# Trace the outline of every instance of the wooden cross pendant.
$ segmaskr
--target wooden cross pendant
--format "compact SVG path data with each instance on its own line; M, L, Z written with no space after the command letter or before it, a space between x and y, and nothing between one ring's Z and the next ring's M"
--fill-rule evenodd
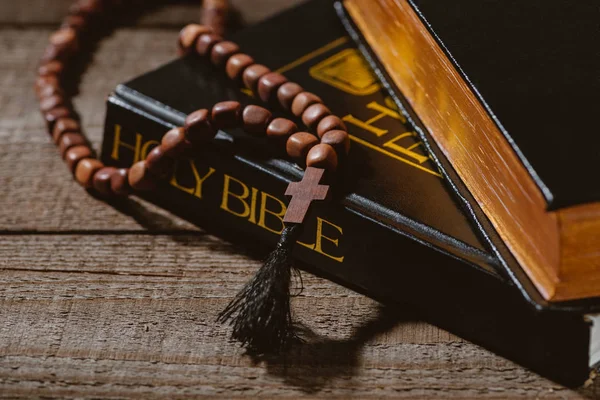
M319 184L325 171L324 169L311 167L306 168L303 178L300 182L290 182L285 193L286 196L292 196L283 221L287 223L302 223L307 213L311 203L315 200L325 200L329 191L329 186Z

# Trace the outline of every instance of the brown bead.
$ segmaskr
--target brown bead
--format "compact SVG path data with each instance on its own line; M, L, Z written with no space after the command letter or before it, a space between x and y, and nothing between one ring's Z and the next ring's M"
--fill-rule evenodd
M213 45L210 55L211 62L216 66L224 66L228 59L232 56L240 51L240 49L238 45L230 41L224 41Z
M350 147L350 139L349 135L346 131L342 130L330 130L323 135L321 139L321 143L331 145L335 149L338 154L338 158L341 158L349 153Z
M210 141L216 134L216 129L212 126L208 109L200 109L188 115L185 121L184 127L186 134L186 139L190 141L193 144Z
M306 109L312 105L318 103L322 103L321 98L309 92L302 92L295 97L292 103L291 108L292 113L297 117L302 116Z
M208 27L197 24L189 24L180 31L178 43L178 50L180 55L190 54L194 49L198 38L202 35L208 33L212 33L212 30Z
M100 195L108 197L114 194L111 188L111 183L112 175L116 173L117 169L113 167L104 167L99 170L94 174L93 179L93 187Z
M66 105L66 102L63 96L59 95L54 95L41 99L40 104L40 109L42 113L48 112L49 111L55 108Z
M292 121L288 119L284 118L275 118L268 126L266 132L268 137L275 138L285 138L287 141L287 138L298 131L297 125Z
M74 172L78 162L84 158L88 158L92 156L92 152L90 148L86 145L79 145L70 148L66 153L64 157L67 166L72 173Z
M150 173L146 165L146 161L139 161L132 166L129 171L128 176L128 183L133 189L142 191L151 190L155 188L157 183L155 176Z
M75 171L75 178L78 183L82 186L87 189L91 189L93 186L93 180L94 176L98 171L104 167L103 163L96 159L90 158L84 158L79 161L76 166Z
M62 53L69 54L76 52L78 48L77 34L75 30L71 28L61 28L50 36L49 41L51 44L53 46Z
M315 129L319 122L324 118L329 115L331 115L331 111L327 107L320 103L317 103L310 106L306 109L302 115L302 120L305 125L310 129Z
M39 99L43 99L54 95L59 95L64 97L64 93L62 89L60 87L52 86L46 86L36 90Z
M330 115L325 117L319 122L316 130L319 137L322 138L325 133L332 130L338 130L347 131L345 123L338 117L334 115Z
M242 75L245 69L250 65L254 64L254 59L250 56L246 54L235 54L229 58L226 64L226 73L229 78L237 82L241 82Z
M333 147L327 144L320 143L311 148L308 153L306 159L306 163L307 167L311 167L320 168L333 172L336 170L338 163L338 158L336 152Z
M214 33L223 34L227 22L227 18L229 10L228 1L226 0L204 0L202 4L202 17L201 21L205 24L212 27L216 32Z
M210 33L207 33L200 35L196 42L196 51L199 55L204 56L210 55L212 50L213 46L222 41L224 41L222 37L218 35Z
M270 69L263 65L259 64L253 64L245 69L242 75L242 79L244 84L246 88L250 90L254 93L256 92L259 79L266 74L270 72Z
M76 15L89 16L101 14L104 10L103 0L79 0L70 7L69 12Z
M87 21L85 17L80 15L69 15L64 18L64 19L61 25L61 28L71 28L77 31L81 31L84 30L87 24Z
M217 129L231 128L239 126L240 121L241 105L238 101L225 101L217 103L213 106L211 116L213 126Z
M297 95L303 92L305 90L301 86L294 82L287 82L282 85L278 88L277 95L279 102L284 109L290 111L293 101Z
M272 113L268 110L266 108L254 105L249 105L244 108L242 115L243 127L246 132L251 134L258 135L265 135L267 127L272 119Z
M121 196L125 196L131 192L131 188L128 182L128 177L129 169L125 168L121 168L111 175L110 186L112 191L117 195Z
M286 77L279 73L271 72L264 75L259 79L257 87L257 92L259 97L263 102L267 103L272 102L276 99L277 95L278 88L288 81Z
M163 137L161 141L161 146L163 150L165 155L169 156L174 157L178 156L184 153L191 147L191 143L187 141L184 128L179 127L172 129L166 133Z
M58 60L54 60L49 62L42 65L38 68L38 76L46 76L53 75L58 77L63 73L64 69L64 63Z
M146 167L150 172L156 176L161 178L165 178L171 174L173 170L174 164L174 159L170 157L165 155L164 149L160 146L156 146L148 155L146 158Z
M308 153L311 148L319 143L318 138L315 136L307 132L296 132L289 137L286 143L286 151L288 155L297 161L304 162Z
M57 120L64 118L74 118L74 114L70 108L65 106L61 106L53 109L43 114L44 120L46 121L49 131L52 131Z
M68 133L81 133L81 128L79 123L73 119L69 118L62 118L57 120L55 124L52 132L52 136L54 143L58 144L60 139L63 134Z
M87 145L87 142L84 136L78 133L66 133L61 136L58 144L61 157L65 158L66 151L72 147L82 145Z
M40 96L40 92L44 89L48 87L55 88L60 88L60 83L58 77L54 75L49 75L47 76L41 76L36 80L35 84L35 88L36 92L38 95L39 98Z

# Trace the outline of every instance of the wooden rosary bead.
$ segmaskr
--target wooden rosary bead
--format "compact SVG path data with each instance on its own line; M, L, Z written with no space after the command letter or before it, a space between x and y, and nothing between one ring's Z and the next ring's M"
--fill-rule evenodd
M73 174L77 165L79 161L85 158L89 158L92 156L92 152L90 148L86 145L78 145L68 149L64 157L67 166Z
M51 96L47 97L41 99L40 104L40 111L43 113L47 112L53 109L61 106L65 106L66 104L64 97L61 95L56 94Z
M312 167L325 169L327 171L334 172L337 168L338 162L338 158L336 152L333 147L327 144L320 143L312 147L309 151L306 157L306 163L307 167Z
M148 170L146 165L146 161L139 161L132 166L129 170L128 177L128 182L131 187L136 190L146 191L154 189L156 186L156 177Z
M296 83L292 82L287 82L280 86L277 91L277 97L281 106L286 110L290 111L293 101L297 95L303 92L305 90L301 86Z
M302 92L295 97L293 101L291 107L291 113L297 117L301 117L308 107L314 104L318 103L322 103L321 98L309 92Z
M49 76L51 75L59 77L63 73L64 69L64 63L58 60L54 60L49 62L42 65L38 68L38 76Z
M310 106L306 109L302 115L302 120L305 125L310 129L315 129L319 122L324 118L329 115L331 115L331 111L327 107L321 103L317 103Z
M111 188L111 183L112 175L116 173L117 169L113 167L103 167L94 174L93 179L92 185L94 189L101 195L107 197L112 196L113 192Z
M45 59L59 59L70 55L76 52L78 48L77 35L75 30L71 28L61 28L50 36L50 41L51 45L48 49Z
M226 25L229 8L226 0L204 0L203 3L202 18L202 22L206 25L212 27L215 33L223 35L225 26Z
M239 83L241 81L244 70L251 65L254 64L254 59L250 56L246 54L240 53L242 54L235 54L229 58L226 64L226 73L229 78Z
M86 18L80 15L69 15L64 18L64 19L61 25L61 28L70 28L75 30L76 31L81 31L86 27L87 23L87 22Z
M131 192L131 188L128 181L128 177L129 169L125 168L115 170L117 171L111 175L110 183L110 187L113 193L120 196L125 196Z
M94 176L98 171L104 167L103 163L96 159L92 158L85 158L80 160L77 164L75 168L75 178L78 183L82 186L87 189L91 189L93 186L93 180Z
M71 14L79 15L88 17L93 16L100 14L104 11L104 2L101 0L80 0L71 6L69 10Z
M242 78L244 84L246 88L250 90L254 93L256 93L258 82L261 77L270 72L271 72L269 68L263 65L259 64L253 64L245 69L243 73Z
M54 126L52 133L52 137L55 144L59 144L59 141L62 135L66 133L81 133L81 128L79 123L73 119L69 118L62 118L57 120Z
M297 125L292 121L288 119L284 118L276 118L269 124L266 130L266 133L268 137L277 139L282 138L287 140L287 138L298 131Z
M189 24L182 29L179 34L178 45L178 51L180 55L190 54L194 49L197 39L202 35L208 33L212 33L212 30L208 27L196 24Z
M188 115L185 121L184 127L186 135L186 139L190 141L193 144L201 143L209 141L216 135L216 130L211 123L209 111L206 109L200 109Z
M75 146L84 145L88 145L87 141L84 136L79 133L67 133L62 135L60 139L58 144L61 157L65 158L66 151Z
M46 86L36 90L38 98L39 99L43 99L54 95L58 95L63 96L65 95L63 91L60 87L54 86Z
M77 50L77 34L75 30L71 28L61 28L50 35L49 41L52 45L59 46L65 46L70 47L73 51Z
M286 151L288 155L294 159L299 162L304 162L309 151L313 147L319 143L319 141L317 137L307 132L296 132L289 137L286 143Z
M196 42L196 51L199 55L203 56L207 56L211 54L213 46L222 41L224 41L222 37L218 35L210 33L201 34L198 38Z
M229 41L224 41L213 45L210 55L211 62L216 66L221 66L225 65L229 58L240 51L240 47L233 42Z
M321 144L327 144L333 147L336 151L340 160L349 153L350 147L350 138L348 133L344 130L330 130L323 135L321 139Z
M169 130L163 137L160 144L166 156L175 157L185 153L191 146L191 143L187 141L185 131L185 129L180 127Z
M163 148L159 145L154 148L148 155L146 158L146 167L151 173L160 178L166 178L172 173L174 165L174 159L166 155Z
M243 127L246 132L250 134L257 135L265 135L267 127L272 119L272 113L268 110L266 108L255 105L249 105L244 108L242 113L242 117Z
M213 106L211 115L212 123L215 129L233 128L238 126L240 122L241 106L240 102L234 101L225 101L217 103Z
M44 89L49 87L52 88L60 88L60 83L58 77L54 75L50 75L46 76L41 76L36 80L35 85L35 91L39 98L41 93Z
M334 115L330 115L325 117L319 122L316 130L319 138L322 138L325 133L332 130L338 130L347 131L345 123L338 117Z
M281 74L276 72L270 72L260 77L258 81L257 90L258 95L261 100L266 103L272 103L276 99L278 90L284 83L289 82L287 78Z
M70 108L65 106L61 106L53 109L43 114L43 116L49 130L52 131L54 128L56 121L62 118L74 118L74 114Z

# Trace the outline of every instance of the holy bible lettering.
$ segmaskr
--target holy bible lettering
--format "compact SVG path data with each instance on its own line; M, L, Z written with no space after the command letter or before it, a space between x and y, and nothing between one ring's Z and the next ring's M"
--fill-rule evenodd
M195 160L186 160L176 164L174 171L169 181L169 185L178 190L201 200L208 199L217 201L206 201L200 206L213 207L233 215L241 220L255 225L271 233L279 235L283 229L283 218L287 209L286 204L279 198L265 191L247 184L243 181L227 173L220 173L214 168L210 166L200 166ZM316 215L316 223L306 225L315 227L311 232L305 232L305 237L313 239L309 242L298 241L299 245L337 262L342 263L346 257L340 252L340 242L344 232L341 226ZM159 143L155 140L146 140L142 134L136 132L133 136L135 140L131 142L124 140L123 127L115 123L111 156L114 161L121 161L124 157L128 160L133 156L131 164L145 158L150 151ZM218 185L210 185L211 192L208 185L213 181L221 181ZM126 156L122 152L127 152Z

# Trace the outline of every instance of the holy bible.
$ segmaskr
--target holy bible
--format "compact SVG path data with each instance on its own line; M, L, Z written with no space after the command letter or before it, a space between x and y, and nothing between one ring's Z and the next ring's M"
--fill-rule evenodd
M596 304L600 300L600 182L596 176L600 163L600 136L597 132L596 114L600 101L600 54L596 49L600 39L600 9L595 1L573 2L569 0L513 2L498 0L457 0L441 2L437 0L343 0L337 9L350 17L346 23L392 89L398 91L424 127L421 138L429 137L439 156L450 162L446 169L442 160L436 163L444 170L453 170L488 218L516 261L544 298L553 303L587 299Z
M345 119L353 144L335 199L327 204L313 204L304 233L294 252L299 267L349 287L402 310L409 309L423 319L481 345L564 384L579 385L588 378L590 367L598 361L598 324L594 324L590 308L574 307L567 309L551 307L541 299L524 296L469 219L407 119L375 75L339 21L331 1L313 0L231 37L256 60L280 72L322 98L335 114ZM192 160L179 162L172 176L157 190L139 195L211 232L262 254L277 242L289 199L281 195L290 181L299 181L303 172L264 138L256 138L237 130L224 130ZM107 165L126 167L145 157L170 127L181 126L187 113L229 99L248 103L255 102L253 94L241 89L204 61L188 55L117 87L108 100L102 159Z

